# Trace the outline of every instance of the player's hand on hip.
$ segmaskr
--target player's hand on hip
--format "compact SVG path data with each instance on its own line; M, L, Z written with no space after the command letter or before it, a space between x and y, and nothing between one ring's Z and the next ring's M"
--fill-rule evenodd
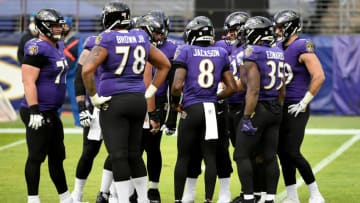
M36 104L29 107L30 115L30 119L28 124L28 128L29 127L35 130L36 130L42 126L44 122L44 118L41 114L40 110L39 109L39 105Z
M295 118L296 117L297 117L300 112L305 112L307 105L306 103L301 100L299 103L290 105L288 108L288 112L289 114L293 114Z
M96 94L90 97L90 99L93 105L98 108L101 109L104 104L111 99L111 96L99 96L96 92Z

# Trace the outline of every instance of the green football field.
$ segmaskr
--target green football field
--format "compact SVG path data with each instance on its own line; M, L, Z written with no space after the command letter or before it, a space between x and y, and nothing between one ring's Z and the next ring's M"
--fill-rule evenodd
M303 145L302 152L309 160L316 174L316 178L321 191L325 198L327 203L342 203L346 202L353 203L360 202L360 141L360 117L330 117L312 116L308 124L306 137ZM27 197L26 190L26 185L24 175L24 166L27 154L23 124L19 121L0 124L0 203L21 203L26 202ZM176 136L169 136L163 135L161 147L163 156L163 167L159 186L162 198L162 202L167 203L173 202L173 172L176 160ZM82 139L79 127L75 132L65 134L65 141L67 157L64 162L69 190L73 189L75 169L82 150ZM95 202L96 195L99 189L100 185L103 162L106 156L106 151L104 145L96 158L91 172L85 187L83 201ZM47 203L60 202L54 186L50 179L46 161L42 166L39 194L42 202ZM234 172L231 179L231 191L234 198L241 190L236 170L236 166L233 162ZM299 178L299 193L301 202L308 202L308 189ZM200 176L197 186L197 202L203 202L204 196L203 176ZM277 202L283 199L285 194L282 177L280 177L278 189ZM73 122L72 117L64 114L63 119L65 128L73 128ZM217 199L218 185L217 184L214 197L214 203Z

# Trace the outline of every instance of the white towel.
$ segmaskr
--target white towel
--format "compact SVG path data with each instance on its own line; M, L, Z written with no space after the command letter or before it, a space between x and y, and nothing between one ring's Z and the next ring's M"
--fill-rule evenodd
M102 134L99 121L99 117L100 109L99 109L95 107L94 108L92 116L92 119L90 125L90 129L87 137L89 140L93 140L100 141L102 138Z
M206 125L205 136L205 140L216 139L218 139L218 134L217 123L215 107L214 103L210 103L206 102L204 104L203 102L205 117Z
M150 129L150 122L148 113L146 113L143 125L143 129Z

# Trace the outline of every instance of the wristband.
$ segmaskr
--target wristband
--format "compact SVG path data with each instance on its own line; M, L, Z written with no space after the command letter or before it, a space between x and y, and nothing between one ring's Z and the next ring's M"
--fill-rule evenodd
M145 98L148 99L152 97L156 92L157 91L157 87L152 84L150 84L148 88L146 90L145 94Z
M37 104L29 106L29 112L32 114L40 114L39 106L40 105Z
M248 120L252 117L250 115L243 115L243 120Z
M303 99L301 100L306 104L310 103L310 102L313 98L314 97L311 92L307 91Z

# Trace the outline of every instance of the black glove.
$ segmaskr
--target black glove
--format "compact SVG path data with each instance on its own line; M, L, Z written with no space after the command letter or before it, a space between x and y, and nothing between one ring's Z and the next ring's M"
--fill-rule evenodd
M39 109L39 105L37 104L29 107L30 117L29 124L28 122L28 127L33 128L35 130L36 130L41 127L44 123L44 118L41 113Z
M153 112L148 112L149 116L149 119L154 121L158 123L160 123L160 117L159 110L155 109L157 110L151 111Z
M165 129L165 134L171 136L169 135L173 135L176 131L177 116L178 112L174 108L170 108L169 114L167 120L165 124L166 128Z

